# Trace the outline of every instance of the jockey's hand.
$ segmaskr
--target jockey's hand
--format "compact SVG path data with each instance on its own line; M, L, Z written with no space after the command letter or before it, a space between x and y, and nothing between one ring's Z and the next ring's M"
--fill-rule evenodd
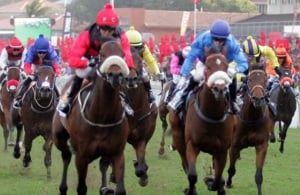
M32 75L33 71L32 72L31 65L29 64L25 64L24 66L24 70L27 75Z
M233 78L235 75L237 71L236 70L234 67L230 67L227 69L227 73L230 78Z
M185 77L181 77L178 83L177 82L176 91L178 90L181 90L185 84L186 82L186 78Z
M163 73L158 72L157 74L156 72L156 76L158 80L163 81L164 81L165 78Z

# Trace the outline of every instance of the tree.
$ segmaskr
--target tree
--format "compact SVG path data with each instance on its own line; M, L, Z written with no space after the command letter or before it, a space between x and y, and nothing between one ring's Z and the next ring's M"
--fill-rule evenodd
M36 17L47 16L45 15L49 12L50 8L48 7L44 7L41 1L39 0L35 0L30 4L26 5L25 10L26 8L26 15L29 17L34 17L32 16Z

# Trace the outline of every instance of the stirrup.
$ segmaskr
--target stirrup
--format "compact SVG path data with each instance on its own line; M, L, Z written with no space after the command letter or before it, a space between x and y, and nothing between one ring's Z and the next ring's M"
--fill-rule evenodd
M68 103L62 103L57 107L57 111L59 111L60 116L65 117L70 113L71 109L71 105Z
M134 110L127 104L125 104L124 107L125 113L130 116L133 116L134 114Z
M15 100L13 104L13 108L17 109L21 109L20 108L22 104L21 100Z

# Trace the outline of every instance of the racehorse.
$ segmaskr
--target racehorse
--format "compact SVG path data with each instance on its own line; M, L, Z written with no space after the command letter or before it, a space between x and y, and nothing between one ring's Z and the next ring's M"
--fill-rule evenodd
M166 102L166 99L168 95L170 86L171 86L172 82L173 81L168 81L165 85L161 94L161 97L159 102L158 111L159 117L161 121L163 133L162 131L162 137L160 143L160 147L158 153L160 156L164 155L165 151L165 138L168 126L167 117L167 116L169 112Z
M125 194L124 177L125 162L124 157L124 150L127 140L129 132L129 127L120 98L120 87L129 72L127 65L123 59L124 53L118 41L110 40L102 41L100 53L100 59L91 75L92 81L84 86L80 91L73 103L71 111L67 117L62 117L57 110L53 118L52 126L53 140L55 145L61 152L63 163L63 170L62 177L59 189L62 195L67 194L67 173L72 154L67 143L69 139L75 155L75 162L78 176L77 193L82 195L87 193L86 179L88 168L88 164L100 157L100 168L102 175L102 183L99 190L101 194L106 194L108 190L106 176L107 167L111 162L113 175L116 183L115 194ZM70 83L66 83L62 95L65 95Z
M21 63L20 59L19 61L8 61L7 66L6 66L4 71L8 72L6 77L3 81L1 87L1 104L0 115L1 125L3 129L4 139L4 150L7 151L7 146L9 145L13 145L15 144L13 138L13 131L14 127L10 121L10 115L11 117L10 111L14 96L17 90L17 88L19 84L22 80L21 67Z
M230 155L230 164L228 170L228 177L226 183L227 187L232 187L232 179L235 174L236 170L235 165L240 156L240 151L245 148L252 146L256 148L256 168L255 181L257 186L258 194L261 195L261 187L263 179L262 172L263 167L268 148L269 134L273 128L274 124L272 120L271 113L266 103L265 95L267 82L267 74L264 65L260 64L252 65L248 75L247 80L246 90L243 99L243 105L240 112L237 117L237 124L236 129L234 133L232 142L229 153Z
M280 79L279 86L271 92L270 97L270 101L276 104L276 116L274 116L274 121L278 121L279 129L279 136L280 146L279 150L282 154L284 151L284 144L287 132L293 118L294 114L296 110L296 100L295 95L292 90L293 86L293 82L291 73L289 68L287 67L281 67L280 70L281 68L282 75ZM271 134L270 139L272 142L275 142L274 128ZM282 125L283 122L283 127Z
M128 99L129 104L134 111L134 116L127 116L130 129L130 133L128 137L128 142L132 145L136 152L137 160L134 161L135 172L136 176L140 178L138 183L142 186L146 186L148 182L148 176L147 174L148 166L145 159L146 148L149 141L153 135L156 127L156 122L158 111L156 103L149 104L148 99L147 92L145 89L142 78L143 76L143 60L136 49L132 48L132 54L135 66L130 72L129 76L126 79L126 86L124 90Z
M227 74L228 63L225 56L212 48L206 55L205 66L206 64L206 79L199 90L192 95L188 101L186 118L185 122L179 120L179 116L171 109L169 109L169 119L172 129L173 143L181 157L183 167L188 177L189 186L184 192L189 195L196 194L196 190L195 185L197 181L196 162L196 158L200 151L208 153L212 156L215 173L214 178L205 177L205 182L209 190L215 191L219 194L225 194L224 183L225 183L222 177L223 170L225 166L227 157L227 152L231 142L235 121L234 115L229 115L229 102L226 96L229 84L231 80Z
M43 148L45 152L44 164L47 170L47 177L51 178L51 174L50 170L51 164L52 136L51 130L52 126L52 119L57 103L58 95L55 91L55 75L52 66L46 65L42 65L37 67L36 75L37 80L36 82L32 82L29 88L24 95L22 102L23 102L20 110L16 109L12 106L12 118L13 124L17 126L18 133L14 150L14 157L19 159L20 155L20 149L18 143L20 139L20 132L23 129L19 126L24 126L24 131L25 133L24 138L25 154L23 160L23 166L28 167L31 161L31 157L30 153L32 148L32 144L33 140L39 136L43 137L45 141Z

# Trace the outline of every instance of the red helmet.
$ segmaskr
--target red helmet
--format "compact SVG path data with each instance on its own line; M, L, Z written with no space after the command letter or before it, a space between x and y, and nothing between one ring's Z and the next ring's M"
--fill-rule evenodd
M9 45L11 48L19 48L23 47L22 43L21 42L17 37L14 37L10 40Z
M113 27L117 27L119 24L119 18L117 14L114 10L112 4L108 3L106 4L105 4L103 9L98 12L96 19L96 24L105 26L104 25Z

